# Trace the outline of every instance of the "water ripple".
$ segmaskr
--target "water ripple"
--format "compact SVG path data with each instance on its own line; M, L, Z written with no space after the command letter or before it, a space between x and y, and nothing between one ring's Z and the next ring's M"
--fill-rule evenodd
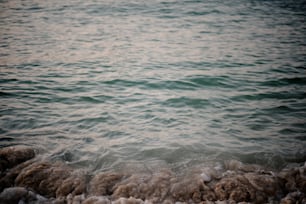
M240 0L216 1L185 0L127 1L119 0L115 2L107 1L100 2L91 0L82 2L57 0L53 1L0 1L0 147L21 144L38 147L53 159L63 160L72 165L79 165L95 171L119 168L129 163L158 161L161 166L167 165L175 169L187 168L199 162L216 162L235 158L244 162L265 164L276 168L303 160L306 154L305 127L306 108L305 89L306 84L305 69L306 26L303 1L244 1Z

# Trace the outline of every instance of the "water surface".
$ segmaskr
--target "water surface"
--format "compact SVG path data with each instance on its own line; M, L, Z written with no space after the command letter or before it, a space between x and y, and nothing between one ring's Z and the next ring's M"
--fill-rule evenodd
M135 169L168 167L177 170L184 169L201 164L213 164L234 158L245 163L260 164L268 167L277 168L306 161L306 74L306 46L305 1L270 1L238 0L220 1L181 0L127 1L122 0L110 1L58 1L11 0L0 2L0 147L22 144L40 149L47 158L63 160L72 165L95 171L116 169L128 166Z

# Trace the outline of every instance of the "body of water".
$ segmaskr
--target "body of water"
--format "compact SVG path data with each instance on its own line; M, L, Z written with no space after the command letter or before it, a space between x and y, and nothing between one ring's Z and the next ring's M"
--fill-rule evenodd
M167 168L177 171L199 165L211 165L233 159L246 163L257 164L276 169L295 163L306 162L306 46L305 1L217 0L156 0L150 1L136 0L70 1L0 0L0 146L26 145L40 150L43 156L53 160L62 160L70 165L87 169L93 172L129 168L137 170Z

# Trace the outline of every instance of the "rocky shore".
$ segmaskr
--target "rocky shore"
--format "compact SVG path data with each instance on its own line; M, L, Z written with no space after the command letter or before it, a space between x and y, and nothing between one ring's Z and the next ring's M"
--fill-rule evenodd
M298 203L306 204L306 165L282 170L278 172L268 171L257 165L248 165L235 161L225 162L222 168L203 168L192 171L182 176L168 169L163 169L157 172L143 173L101 172L95 175L69 167L66 163L46 161L36 157L34 150L27 147L15 146L0 149L0 204L19 204L36 203L47 204L51 203L58 204L107 204L112 203L117 204L166 203L164 204L179 203L279 203L285 204Z

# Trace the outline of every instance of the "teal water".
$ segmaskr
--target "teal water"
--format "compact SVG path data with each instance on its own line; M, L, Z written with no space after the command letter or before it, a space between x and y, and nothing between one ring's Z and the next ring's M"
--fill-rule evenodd
M63 160L72 165L95 171L132 167L136 169L165 167L177 170L184 169L200 164L212 164L232 159L273 168L282 168L293 163L306 162L306 29L305 0L289 1L231 0L227 1L175 0L93 1L67 1L1 0L0 8L0 146L24 145L39 149L44 156L56 160Z

